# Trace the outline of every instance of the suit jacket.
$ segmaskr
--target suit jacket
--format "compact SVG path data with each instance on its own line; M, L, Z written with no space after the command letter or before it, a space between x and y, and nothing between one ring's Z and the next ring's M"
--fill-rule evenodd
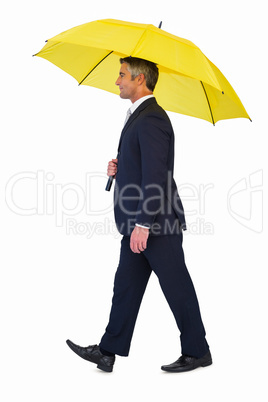
M122 131L118 149L118 162L114 195L114 211L116 224L120 233L129 236L137 223L150 228L150 235L163 235L178 234L185 226L185 220L183 208L173 176L174 162L174 132L169 118L164 110L159 106L154 97L146 100L136 109L127 122Z

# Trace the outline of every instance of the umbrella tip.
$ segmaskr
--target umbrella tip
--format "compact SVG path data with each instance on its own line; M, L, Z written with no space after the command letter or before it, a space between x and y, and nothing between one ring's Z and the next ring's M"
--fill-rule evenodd
M162 21L160 21L160 23L158 27L160 29L161 29L162 23Z

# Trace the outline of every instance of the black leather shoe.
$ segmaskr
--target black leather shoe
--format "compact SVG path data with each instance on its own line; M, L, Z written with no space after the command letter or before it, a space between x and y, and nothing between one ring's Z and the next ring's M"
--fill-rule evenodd
M201 358L195 358L190 356L184 355L181 356L178 360L171 364L162 366L161 369L168 372L174 372L172 373L180 372L184 372L193 370L199 367L204 367L208 366L212 364L212 359L210 351L207 354Z
M66 342L73 352L74 352L79 356L84 359L93 363L97 364L97 368L98 368L106 372L111 372L113 371L113 367L115 360L115 356L109 357L111 356L106 356L101 353L98 345L94 345L86 347L82 347L75 344L72 341L68 340Z

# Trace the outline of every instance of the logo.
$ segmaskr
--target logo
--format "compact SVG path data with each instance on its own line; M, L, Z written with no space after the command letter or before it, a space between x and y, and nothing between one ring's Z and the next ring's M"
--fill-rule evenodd
M227 196L227 204L229 213L238 223L251 230L257 233L261 233L263 230L263 170L259 170L246 177L248 178L243 178L235 183L230 189Z

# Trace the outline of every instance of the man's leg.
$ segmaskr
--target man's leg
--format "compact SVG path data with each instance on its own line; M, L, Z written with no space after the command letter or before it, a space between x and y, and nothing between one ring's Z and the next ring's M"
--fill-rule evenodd
M201 358L208 352L209 348L205 336L205 332L200 313L198 302L193 284L184 261L184 255L182 247L182 235L168 235L166 236L153 236L148 239L147 249L143 253L147 259L152 269L158 277L162 289L165 296L174 315L176 322L181 333L181 340L182 354L192 356L197 358Z
M143 254L136 254L131 251L130 246L130 236L124 236L121 243L121 249L119 265L115 275L114 288L114 293L112 301L112 306L108 325L99 345L101 349L118 355L124 356L128 355L136 320L142 299L151 273L151 268Z

